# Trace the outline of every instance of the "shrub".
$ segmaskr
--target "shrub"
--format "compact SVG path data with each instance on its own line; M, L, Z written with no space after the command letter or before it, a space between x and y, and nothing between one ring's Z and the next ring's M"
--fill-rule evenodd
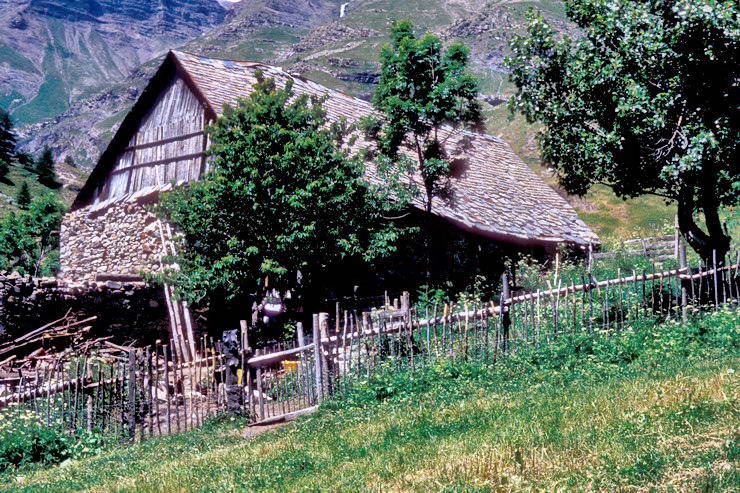
M33 465L45 465L56 464L68 459L80 458L97 452L106 445L112 438L105 437L99 433L80 430L72 434L57 424L45 425L36 413L21 406L16 406L8 410L4 410L2 420L0 424L0 474L11 468L21 468Z

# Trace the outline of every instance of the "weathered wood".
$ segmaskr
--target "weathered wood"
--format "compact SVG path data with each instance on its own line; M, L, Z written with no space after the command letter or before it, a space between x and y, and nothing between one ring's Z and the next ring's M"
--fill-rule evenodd
M172 137L165 138L140 144L130 146L123 149L123 152L138 151L136 150L148 149L153 147L157 147L161 146L165 144L173 143L205 135L205 131L198 131L185 134Z
M318 409L318 406L312 406L306 408L271 417L249 424L250 427L266 425L284 421L287 421L299 416L312 413Z
M323 348L321 335L319 327L319 314L313 314L313 327L312 327L314 346L314 357L315 377L316 399L316 403L320 403L323 399L324 392L322 372Z

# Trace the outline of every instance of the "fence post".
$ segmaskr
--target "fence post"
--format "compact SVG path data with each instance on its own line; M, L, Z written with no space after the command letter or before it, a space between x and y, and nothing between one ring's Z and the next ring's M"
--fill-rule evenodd
M296 326L297 330L297 341L299 346L304 346L305 344L305 340L303 324L302 322L298 322Z
M678 244L679 277L681 289L681 312L682 322L686 324L688 316L688 293L687 282L694 282L691 280L682 279L681 276L689 273L687 267L686 250L686 246L684 242L677 238Z
M511 291L508 276L506 272L504 272L501 277L502 281L501 316L503 335L503 354L507 353L509 349L509 339L510 335L511 319L507 303L511 298Z
M240 359L239 340L237 336L237 330L230 330L223 333L221 346L224 357L225 378L224 379L226 395L226 404L227 412L234 414L238 414L242 411L243 397L243 393L242 389L238 384L237 373L237 369Z
M322 375L323 389L327 396L332 394L332 378L334 367L332 359L333 355L333 349L329 343L325 348L322 342L321 346L323 359L322 364ZM320 340L329 339L329 313L321 312L319 315L319 322Z
M319 330L319 314L313 314L313 324L312 328L314 348L315 385L316 387L316 403L319 404L323 399L322 363L323 356L322 355L321 338Z
M129 433L131 441L135 440L136 414L136 388L137 384L136 377L136 350L130 350L128 360L128 402L127 417L129 428Z
M249 344L248 325L246 320L240 320L241 336L241 352L241 363L242 377L243 381L239 381L238 383L243 393L246 392L246 402L248 409L249 419L251 419L255 416L253 402L253 387L252 374L250 370L248 362L253 354L252 349Z
M93 427L94 412L93 391L86 388L88 384L93 383L93 374L92 365L89 365L82 383L82 389L86 396L86 431L92 431Z

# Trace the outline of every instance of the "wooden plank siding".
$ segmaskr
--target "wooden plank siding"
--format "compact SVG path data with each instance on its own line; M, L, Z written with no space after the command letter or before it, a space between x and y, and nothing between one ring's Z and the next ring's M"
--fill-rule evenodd
M102 187L98 188L94 200L94 204L117 198L148 188L173 182L181 184L197 179L208 170L208 162L205 156L207 137L204 132L206 121L205 109L196 96L181 77L175 76L166 88L158 97L130 140L127 147L117 156L115 164Z

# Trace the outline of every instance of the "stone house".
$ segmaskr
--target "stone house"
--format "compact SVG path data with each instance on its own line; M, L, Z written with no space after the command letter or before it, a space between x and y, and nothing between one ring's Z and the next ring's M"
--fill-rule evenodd
M350 123L374 112L371 104L272 66L249 62L212 59L180 52L170 52L121 125L64 219L61 232L61 277L74 280L136 279L142 271L157 272L170 235L168 226L159 222L145 207L157 200L158 194L193 180L208 172L210 164L205 154L209 144L205 126L220 115L225 105L231 105L251 92L258 70L282 87L290 78L295 92L326 97L325 107L329 120L344 118ZM575 210L520 159L503 140L484 134L449 129L445 139L447 152L456 165L446 200L434 198L433 213L441 224L470 237L514 248L552 249L563 243L583 248L599 242L598 238L579 218ZM372 166L367 167L368 180L376 179ZM360 138L355 145L359 147L367 144Z

